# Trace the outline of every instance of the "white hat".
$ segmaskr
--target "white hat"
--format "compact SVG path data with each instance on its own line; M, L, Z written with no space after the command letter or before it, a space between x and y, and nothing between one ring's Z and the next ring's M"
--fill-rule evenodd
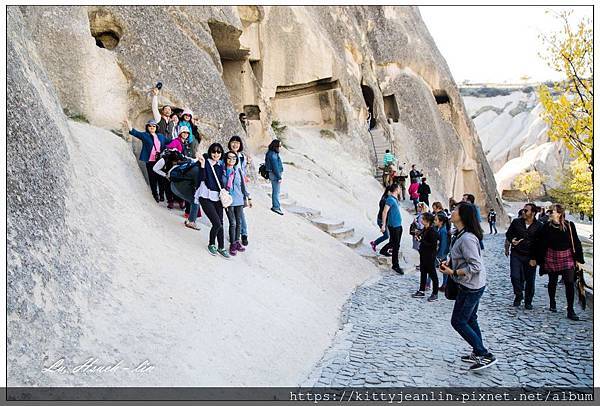
M190 132L187 126L183 125L179 127L178 131L178 135L180 135L184 132L187 132L189 134Z
M182 116L187 114L188 115L191 117L193 116L193 114L191 110L187 109L182 112Z

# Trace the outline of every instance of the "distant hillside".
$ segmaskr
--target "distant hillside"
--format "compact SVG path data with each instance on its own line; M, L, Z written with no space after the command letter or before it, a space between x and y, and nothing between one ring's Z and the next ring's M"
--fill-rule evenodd
M467 86L460 89L467 111L475 125L486 156L494 174L499 194L512 189L512 183L517 175L528 170L537 170L545 176L545 186L555 186L559 180L562 168L568 159L565 149L559 144L548 140L546 123L541 119L542 108L537 96L536 85L523 86L509 85L505 87L495 86Z

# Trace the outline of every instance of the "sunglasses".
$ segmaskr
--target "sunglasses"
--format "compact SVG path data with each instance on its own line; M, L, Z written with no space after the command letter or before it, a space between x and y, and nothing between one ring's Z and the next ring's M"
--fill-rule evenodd
M228 156L227 159L228 160L234 161L238 158L234 156L233 156Z
M219 155L223 153L220 151L212 151L209 153L214 154L219 154Z

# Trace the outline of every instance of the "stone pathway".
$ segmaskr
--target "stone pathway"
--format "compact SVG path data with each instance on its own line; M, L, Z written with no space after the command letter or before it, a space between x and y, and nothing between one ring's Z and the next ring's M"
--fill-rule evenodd
M508 268L508 260L503 254L504 233L485 237L484 259L488 274L488 286L482 298L478 314L485 346L500 359L493 367L477 372L468 371L469 364L461 362L459 357L472 351L451 327L450 320L453 302L446 300L441 292L438 302L429 303L423 299L415 299L410 296L418 287L419 275L414 272L401 276L386 270L378 279L358 288L347 302L342 315L343 328L339 330L332 345L304 383L302 387L321 386L441 386L477 387L487 386L521 387L562 386L593 386L593 311L589 308L583 311L576 305L581 321L573 322L566 318L566 301L560 284L557 293L558 313L548 312L547 277L537 277L533 311L512 307L513 297Z

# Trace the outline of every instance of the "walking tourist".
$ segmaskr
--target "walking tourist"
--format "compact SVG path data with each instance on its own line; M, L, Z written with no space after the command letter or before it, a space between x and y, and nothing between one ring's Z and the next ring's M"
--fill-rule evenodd
M415 212L417 212L417 206L419 202L419 196L418 192L419 184L416 180L411 178L411 183L408 190L409 196L414 205L415 209Z
M496 221L496 213L494 208L491 208L488 214L487 218L490 229L490 234L492 234L492 229L494 230L494 234L497 234Z
M379 204L379 208L377 216L377 224L380 230L383 224L382 216L383 212L390 189L391 185L385 189L385 190L380 199ZM370 241L370 245L373 251L376 252L377 246L389 238L389 233L387 227L382 233L382 235L376 239L372 241ZM391 253L387 252L382 252L382 255L387 256L391 256Z
M399 265L399 249L402 233L402 220L400 210L398 203L399 186L396 184L392 184L389 188L389 190L382 214L382 221L381 232L384 233L387 229L389 232L390 240L386 246L381 250L385 252L391 248L392 253L392 270L402 275L405 274Z
M486 368L497 362L496 357L486 349L478 322L478 313L479 302L486 286L486 271L482 261L479 242L483 237L483 231L476 217L476 210L474 205L469 203L460 203L451 214L451 220L457 228L457 233L451 241L450 256L450 262L441 264L440 270L451 277L453 282L457 285L457 292L451 319L451 325L472 348L472 354L461 357L463 361L473 363L469 370L476 371Z
M523 299L523 293L524 291L525 309L532 310L532 302L535 292L536 254L534 248L543 224L535 218L537 211L536 205L530 203L526 203L523 209L523 216L512 221L505 235L507 240L511 245L510 256L510 274L513 290L515 296L513 306L518 307Z
M431 194L431 190L430 186L426 183L426 178L424 177L421 179L421 183L418 188L419 200L420 202L424 202L425 203L429 206L429 195Z
M450 247L451 229L449 220L445 213L442 211L435 214L434 223L435 228L438 233L438 240L439 242L436 257L436 263L438 267L442 262L446 261L448 256ZM444 291L447 284L448 275L442 273L442 283L439 290Z
M574 310L575 284L575 268L585 262L581 243L574 223L565 219L565 208L559 204L554 204L549 210L550 220L542 226L536 246L537 262L540 267L540 274L548 274L549 279L548 286L548 292L550 300L550 312L557 312L555 296L559 276L563 277L565 293L567 301L567 317L575 321L580 320Z

